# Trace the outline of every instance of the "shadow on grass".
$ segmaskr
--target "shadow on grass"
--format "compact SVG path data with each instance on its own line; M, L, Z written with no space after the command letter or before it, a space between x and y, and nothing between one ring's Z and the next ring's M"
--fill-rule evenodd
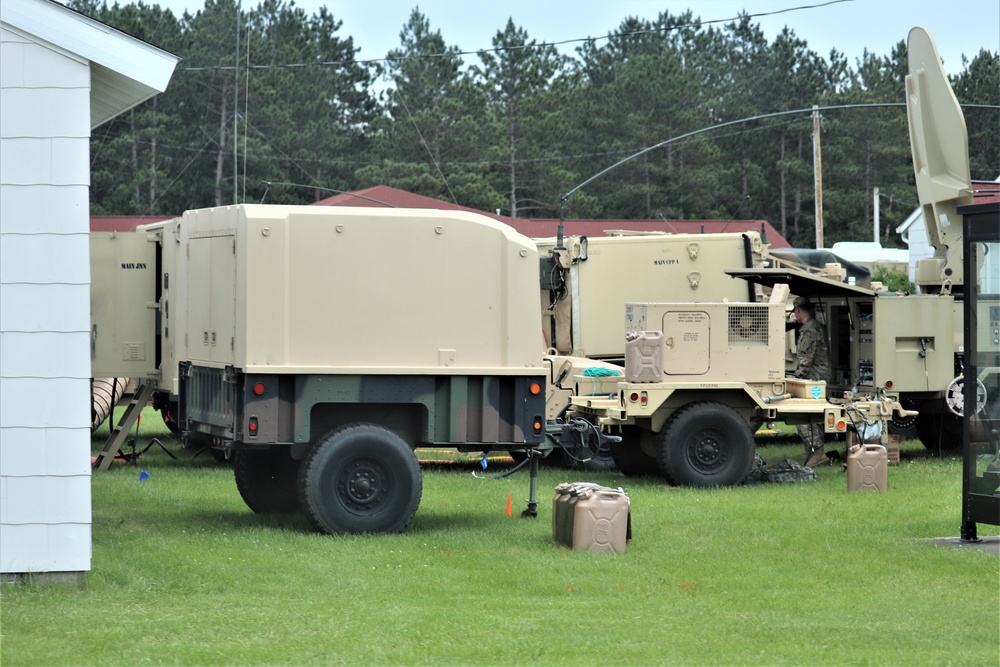
M184 512L185 519L196 526L217 526L222 530L265 530L282 531L303 534L318 534L306 517L300 512L283 513L255 513L248 511L227 511L198 510ZM482 515L472 512L455 511L439 512L418 510L416 515L404 532L408 534L431 535L465 529L475 529L481 527L483 519ZM514 518L520 520L515 513Z
M200 525L210 525L215 524L230 529L242 529L255 530L264 529L286 531L306 534L315 532L306 517L299 512L283 513L254 513L250 511L212 510L206 510L185 511L185 516L193 523Z
M465 529L478 529L482 527L483 521L483 514L458 510L443 512L428 511L423 513L418 509L417 513L413 520L405 530L406 533L425 535L432 535L442 533L450 533L456 530Z

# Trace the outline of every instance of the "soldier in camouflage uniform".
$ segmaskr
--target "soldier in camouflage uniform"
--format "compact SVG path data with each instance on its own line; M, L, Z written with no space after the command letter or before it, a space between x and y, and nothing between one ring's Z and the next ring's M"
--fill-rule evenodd
M824 326L816 320L814 307L806 297L798 297L794 303L794 316L801 326L797 343L797 365L793 375L798 378L827 381L828 386L832 381L832 371L827 334ZM805 445L806 466L813 466L828 462L824 449L824 431L822 425L816 424L797 425L797 430Z

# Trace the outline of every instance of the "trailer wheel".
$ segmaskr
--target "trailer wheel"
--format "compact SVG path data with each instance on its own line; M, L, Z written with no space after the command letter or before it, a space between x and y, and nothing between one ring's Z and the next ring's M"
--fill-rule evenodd
M256 513L291 513L299 510L299 504L297 486L299 462L291 458L286 451L276 450L248 450L235 453L234 474L238 491L249 508Z
M178 405L177 401L169 401L162 405L159 409L163 422L171 433L177 434L181 432L177 417L179 413Z
M374 424L356 424L335 429L319 440L304 461L299 474L299 495L301 507L315 528L327 534L352 533L396 533L404 529L414 516L421 498L422 482L419 464L411 447L392 431Z
M745 419L733 409L720 403L705 401L690 404L677 411L661 432L658 455L660 469L667 481L673 484L700 487L737 485L745 481L754 458L755 450L753 436Z
M657 462L655 457L647 453L644 441L655 439L655 434L645 429L635 426L627 426L622 429L622 441L611 445L611 456L619 471L630 477L648 476L657 472Z

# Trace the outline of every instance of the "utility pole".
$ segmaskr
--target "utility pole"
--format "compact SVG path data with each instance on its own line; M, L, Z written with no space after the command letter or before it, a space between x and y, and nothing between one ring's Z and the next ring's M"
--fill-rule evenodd
M821 155L820 132L820 118L818 105L813 105L812 109L813 129L814 186L815 198L816 240L816 249L823 249L823 216L822 193L822 174Z
M877 245L880 241L880 192L879 187L875 187L873 196L874 200L873 210L874 220L874 241Z
M241 9L241 0L236 7L236 42L234 54L234 91L233 116L233 205L238 204L238 115L239 79L240 37Z

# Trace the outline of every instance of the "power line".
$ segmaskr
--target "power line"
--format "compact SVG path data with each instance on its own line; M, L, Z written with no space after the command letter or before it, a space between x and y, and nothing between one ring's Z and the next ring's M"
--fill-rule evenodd
M403 62L409 60L447 58L530 49L538 49L584 43L595 43L599 41L653 34L662 34L678 30L693 28L697 29L703 26L731 22L740 20L742 16L721 19L699 20L692 23L646 30L639 30L620 33L610 33L606 36L577 38L548 42L462 51L355 60L322 61L302 63L284 63L253 65L244 65L250 69L269 69L319 67L340 67L354 65L368 65ZM797 11L819 8L856 0L830 0L819 4L805 5L767 12L742 15L748 18L759 18ZM177 71L192 72L232 70L238 66L219 65L213 66L179 67Z
M881 107L905 107L906 103L871 103L818 106L804 109L789 110L758 115L741 119L725 122L680 135L663 141L636 152L600 171L579 184L564 194L560 198L563 202L576 192L607 173L634 159L659 148L714 130L747 122L797 114L812 113L816 111L827 111L845 109ZM995 105L967 105L973 107L1000 108Z
M549 162L561 162L618 155L639 155L669 144L684 144L711 130L755 120L801 113L806 110L792 110L732 121L702 129L641 149L635 147L562 155L550 157L516 159L516 164L527 164ZM258 128L246 122L247 127L275 150L278 154L273 156L254 152L245 147L244 156L262 162L284 159L298 168L300 172L315 180L304 165L308 164L327 165L339 165L351 167L378 166L386 164L384 160L360 160L296 157L283 150ZM165 154L171 151L196 154L183 168L187 168L201 154L217 155L218 149L206 150L207 145L215 139L211 137L199 148L158 142L157 149ZM488 167L507 166L507 161L483 159L468 160L451 160L439 162L439 166L454 167L477 165ZM904 107L906 103L874 103L870 104L837 105L820 107L821 111L847 108L884 107ZM719 139L744 133L748 131L764 131L782 125L797 122L791 118L780 123L765 125L749 130L742 129L737 131L713 135L713 139ZM409 167L426 166L425 162L392 161L393 166ZM962 104L963 109L974 108L1000 110L1000 105ZM134 141L135 146L152 146L150 141ZM106 134L100 138L101 146L106 142ZM99 149L95 151L94 160L97 156Z

